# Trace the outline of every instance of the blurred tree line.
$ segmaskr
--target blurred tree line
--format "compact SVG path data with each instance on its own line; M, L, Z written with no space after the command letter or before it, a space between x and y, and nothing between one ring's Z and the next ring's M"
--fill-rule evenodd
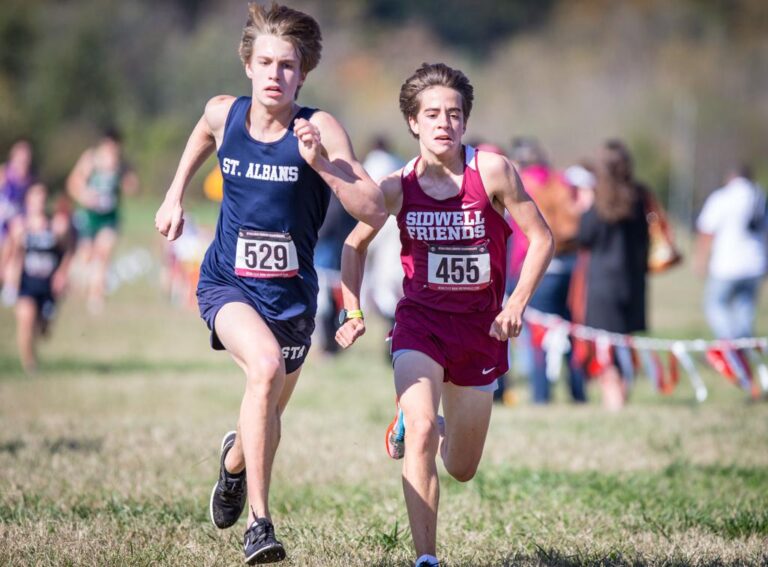
M387 133L404 156L416 151L396 108L399 85L422 61L444 61L466 71L476 88L476 105L467 135L507 146L514 135L538 135L558 167L591 155L602 140L616 135L625 138L636 153L639 174L665 196L678 214L689 219L695 206L716 186L725 168L734 160L751 160L764 180L768 177L768 4L763 0L624 0L550 0L512 1L480 0L470 4L456 0L298 0L289 4L315 15L323 27L325 40L322 64L309 78L300 101L331 110L343 120L361 154L374 134ZM36 146L40 173L54 188L59 188L75 159L105 125L117 124L124 132L128 151L149 191L161 193L169 181L188 134L209 97L222 92L241 94L249 91L236 51L246 11L243 0L4 0L0 6L0 152L4 155L15 137L29 136Z

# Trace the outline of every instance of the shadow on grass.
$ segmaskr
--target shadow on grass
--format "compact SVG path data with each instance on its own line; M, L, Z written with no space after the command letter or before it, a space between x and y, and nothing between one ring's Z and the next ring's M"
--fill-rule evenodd
M516 509L542 509L547 505L556 507L575 506L589 516L608 512L618 525L630 531L650 531L665 537L692 529L702 529L729 540L753 536L768 537L768 503L764 488L768 483L768 471L763 467L747 467L694 464L677 458L662 470L612 474L593 471L575 472L504 468L478 473L473 484L468 489L447 479L442 488L446 494L470 489L476 491L481 500L487 502L507 502ZM611 563L600 560L588 564L622 565L634 563ZM567 565L563 556L555 564Z
M523 553L516 553L510 556L502 563L503 567L627 567L663 566L668 567L694 567L715 566L720 567L744 565L742 560L730 562L708 557L701 558L680 556L673 556L662 559L655 557L645 557L641 555L629 554L619 551L610 551L602 554L587 552L580 552L576 554L566 554L556 549L536 546L536 550L533 554Z
M39 369L35 375L35 379L54 377L58 378L64 375L75 375L79 376L84 374L102 376L123 376L127 374L157 373L161 372L170 373L195 373L221 369L230 367L225 363L216 363L174 360L162 361L142 359L137 357L117 359L108 361L77 358L56 358L43 360ZM0 382L6 380L25 379L26 375L15 357L0 356Z

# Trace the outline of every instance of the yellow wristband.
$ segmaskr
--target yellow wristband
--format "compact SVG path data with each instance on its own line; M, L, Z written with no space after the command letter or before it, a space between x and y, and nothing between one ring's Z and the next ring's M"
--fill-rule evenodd
M342 325L346 321L350 319L364 319L363 311L360 309L350 310L342 309L339 314L339 324Z

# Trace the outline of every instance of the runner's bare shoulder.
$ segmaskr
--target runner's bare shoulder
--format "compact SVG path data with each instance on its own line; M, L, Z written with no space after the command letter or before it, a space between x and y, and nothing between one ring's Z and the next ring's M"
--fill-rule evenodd
M402 174L403 170L402 168L378 180L378 184L384 196L386 208L390 214L397 215L402 205Z
M222 131L225 125L229 111L236 97L222 94L212 97L206 104L204 112L204 116L212 132L216 133Z

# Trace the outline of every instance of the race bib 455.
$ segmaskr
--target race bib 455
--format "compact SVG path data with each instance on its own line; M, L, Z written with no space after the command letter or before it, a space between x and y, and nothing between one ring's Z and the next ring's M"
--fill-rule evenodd
M486 245L472 246L450 246L430 245L428 252L428 288L443 291L467 291L483 289L489 285L491 271L490 256Z

